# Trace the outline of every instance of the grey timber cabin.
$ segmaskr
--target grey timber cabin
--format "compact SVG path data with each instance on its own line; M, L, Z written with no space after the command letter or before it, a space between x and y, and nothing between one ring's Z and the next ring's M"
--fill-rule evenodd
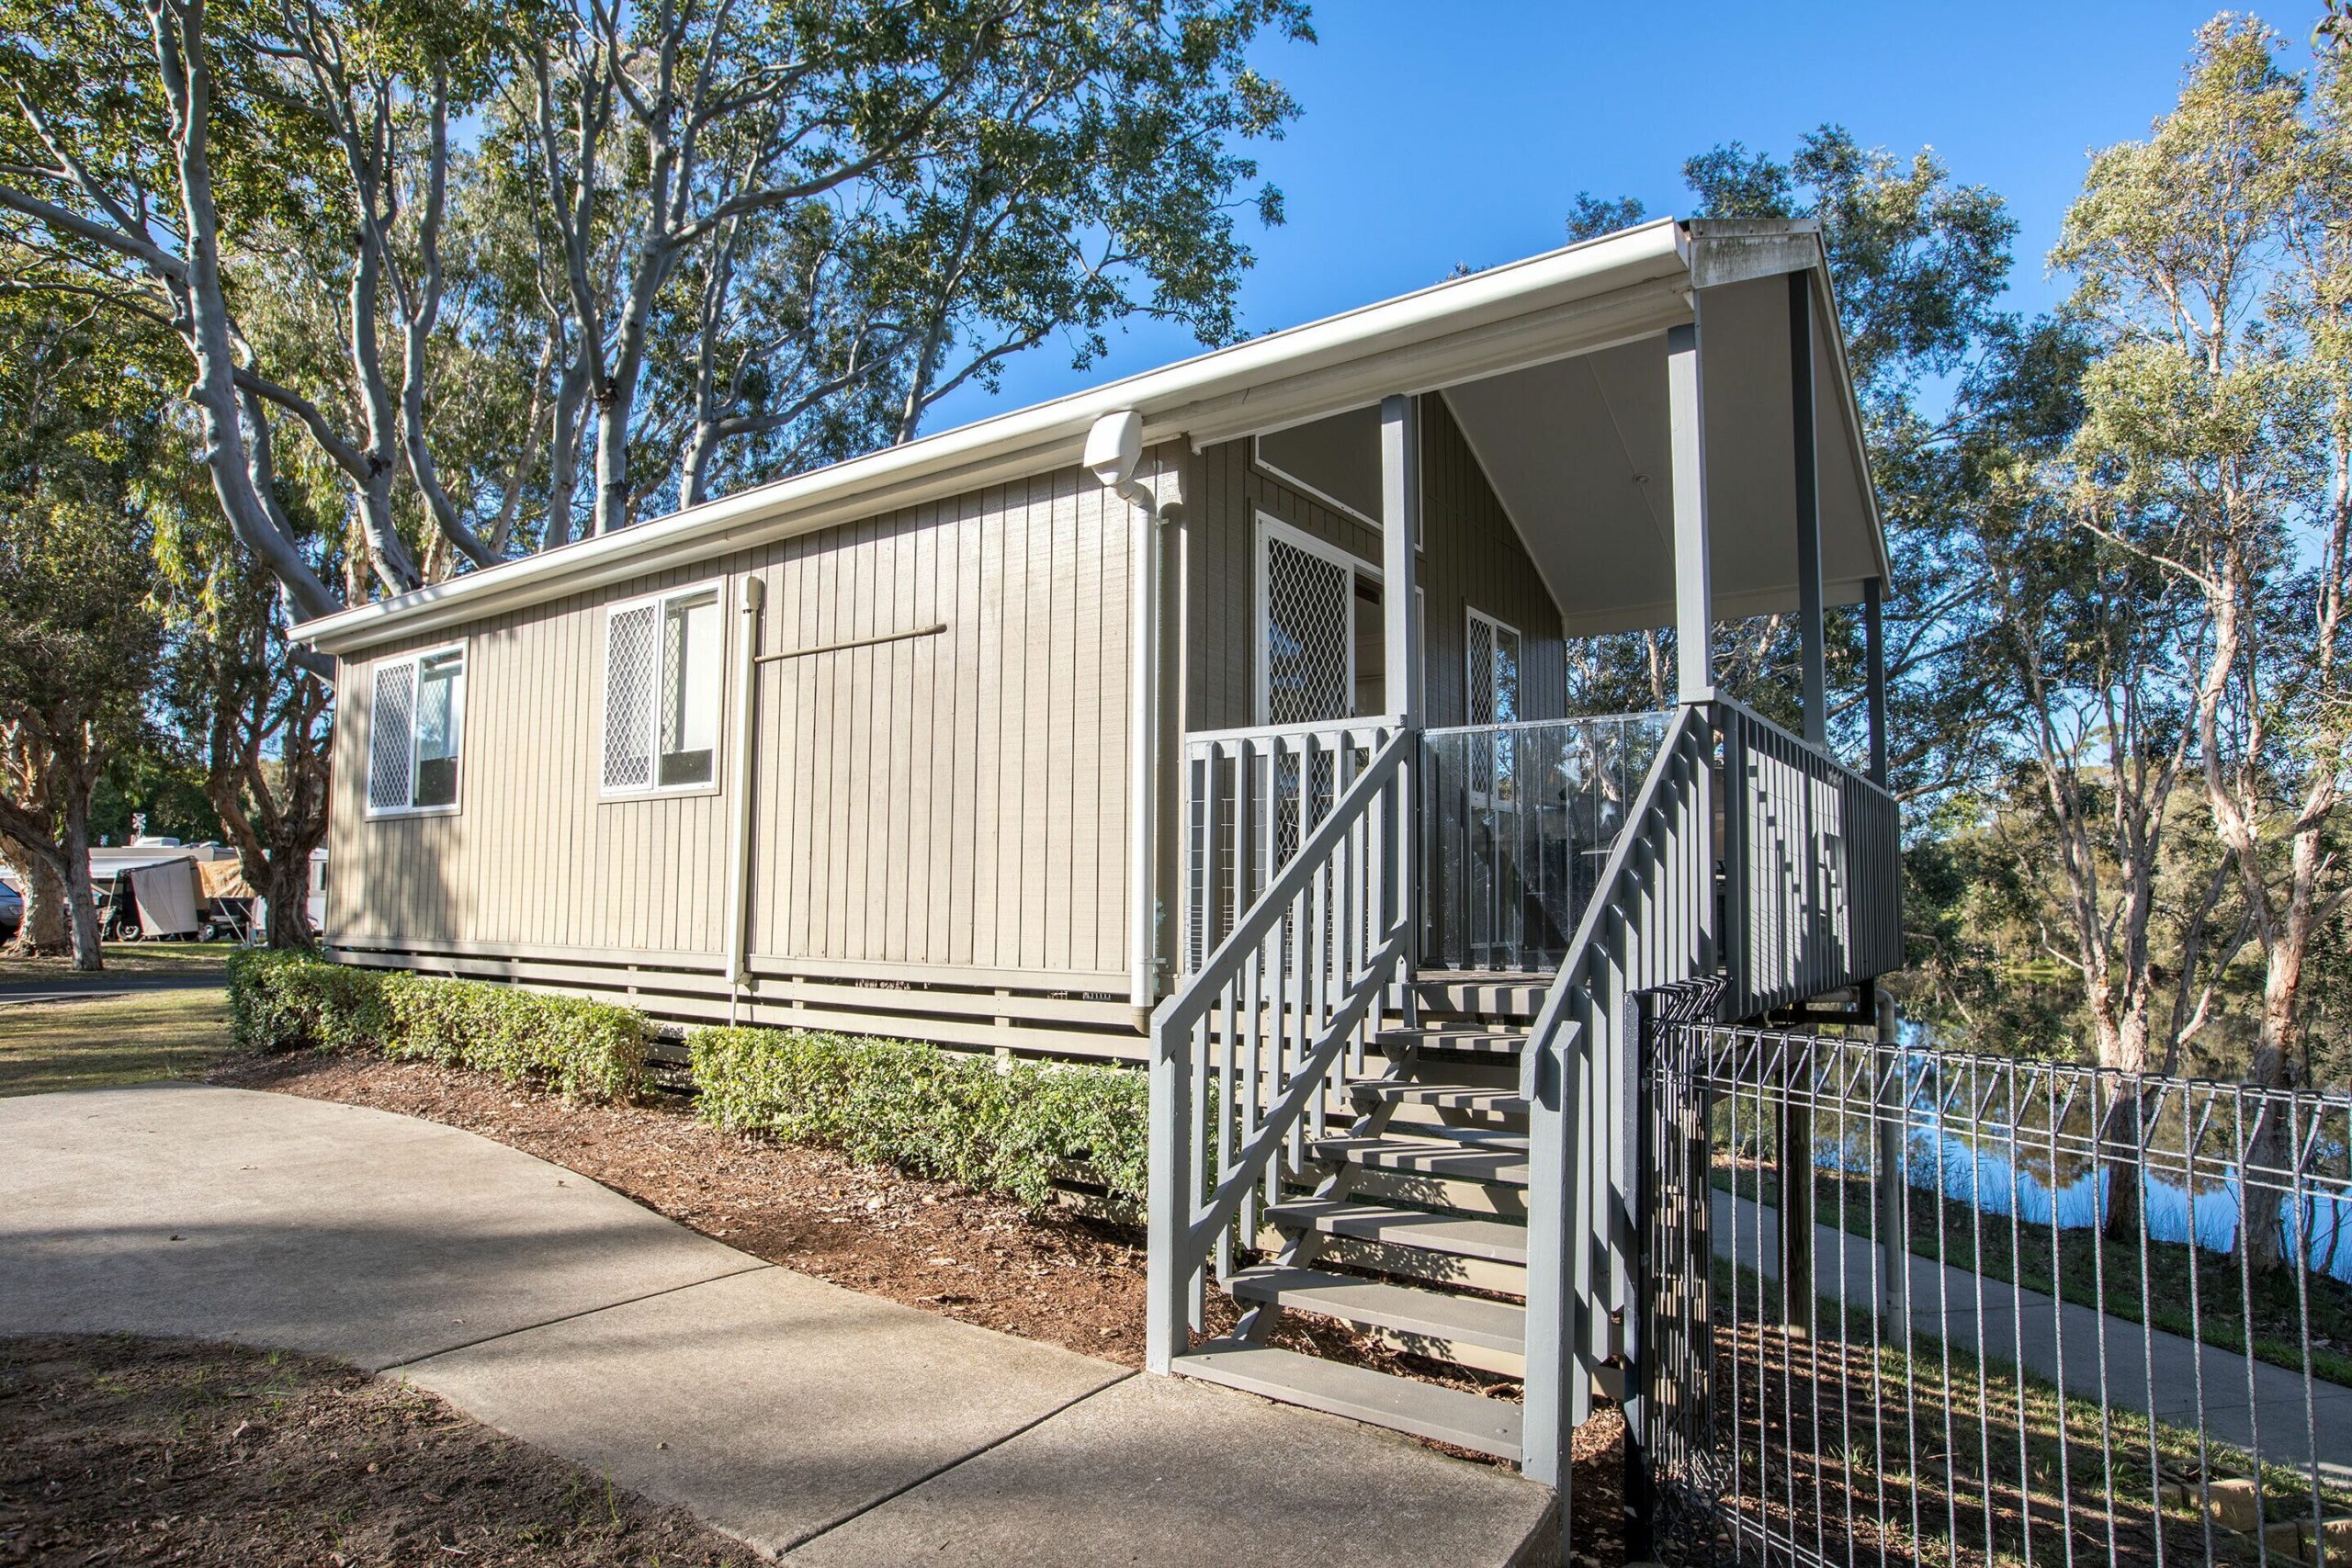
M340 661L326 948L339 961L624 998L658 1019L800 1026L1148 1065L1153 1079L1151 1364L1488 1450L1558 1485L1571 1428L1620 1352L1606 1267L1589 1279L1577 1238L1611 1247L1606 1192L1625 1179L1622 1062L1639 995L1702 980L1722 1017L1854 1001L1900 962L1896 812L1886 792L1877 605L1888 566L1819 235L1810 224L1667 219L303 624L294 637ZM1271 1348L1264 1330L1289 1310L1343 1317L1422 1353L1525 1380L1521 1403L1491 1400ZM1679 705L1657 714L1566 718L1567 639L1672 626ZM1710 626L1766 612L1794 617L1804 644L1804 734L1784 731L1715 693ZM1831 753L1822 669L1826 606L1865 604L1871 667L1867 758ZM1212 1284L1242 1310L1232 1336L1196 1342Z

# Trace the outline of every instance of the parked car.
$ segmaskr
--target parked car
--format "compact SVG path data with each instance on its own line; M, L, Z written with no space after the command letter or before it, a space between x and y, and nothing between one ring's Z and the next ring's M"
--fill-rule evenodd
M0 880L0 940L12 939L21 925L25 911L24 900L18 891L7 882Z

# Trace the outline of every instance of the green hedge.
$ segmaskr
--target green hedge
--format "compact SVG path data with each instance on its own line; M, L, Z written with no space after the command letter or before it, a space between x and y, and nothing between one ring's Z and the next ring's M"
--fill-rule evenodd
M507 1081L551 1087L568 1097L605 1100L635 1100L650 1086L645 1063L645 1019L634 1010L608 1003L533 993L501 985L427 977L335 964L306 953L248 950L232 954L229 962L232 1037L242 1048L272 1052L309 1049L382 1055L396 1059L419 1059L487 1071Z
M689 1037L701 1119L725 1129L831 1146L856 1159L891 1162L916 1174L956 1179L971 1187L1010 1194L1035 1209L1047 1202L1055 1177L1080 1170L1107 1188L1114 1207L1139 1213L1146 1190L1148 1082L1140 1073L1107 1067L1001 1062L918 1043L797 1031L713 1028L696 1029Z

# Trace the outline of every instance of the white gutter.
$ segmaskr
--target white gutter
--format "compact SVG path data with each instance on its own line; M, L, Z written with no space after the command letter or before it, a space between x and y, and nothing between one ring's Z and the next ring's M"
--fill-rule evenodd
M1645 226L1468 276L831 467L719 498L684 512L298 625L293 638L331 655L351 651L869 514L880 507L910 504L1068 464L1093 423L1106 412L1137 412L1146 443L1188 433L1196 441L1352 406L1346 399L1412 391L1663 329L1690 283L1679 225L1665 218Z

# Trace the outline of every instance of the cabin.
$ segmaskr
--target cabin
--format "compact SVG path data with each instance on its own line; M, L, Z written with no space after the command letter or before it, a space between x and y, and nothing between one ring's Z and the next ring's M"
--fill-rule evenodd
M1622 1194L1634 1179L1624 1099L1645 1001L1697 980L1725 1018L1850 1000L1900 964L1896 812L1885 788L1878 603L1889 570L1819 233L1808 223L1667 220L1490 270L302 625L295 637L340 661L326 946L341 961L623 998L657 1018L867 1032L975 1049L1137 1063L1153 1078L1150 1364L1502 1455L1557 1485L1573 1427L1626 1358ZM1713 626L1761 613L1792 616L1803 644L1802 734L1781 728L1715 691ZM1566 656L1573 638L1670 627L1675 704L1655 714L1569 715ZM1417 1354L1519 1381L1521 1399L1489 1398L1273 1347L1284 1313L1340 1317ZM1867 757L1832 752L1824 668L1826 611L1860 605L1870 657Z

